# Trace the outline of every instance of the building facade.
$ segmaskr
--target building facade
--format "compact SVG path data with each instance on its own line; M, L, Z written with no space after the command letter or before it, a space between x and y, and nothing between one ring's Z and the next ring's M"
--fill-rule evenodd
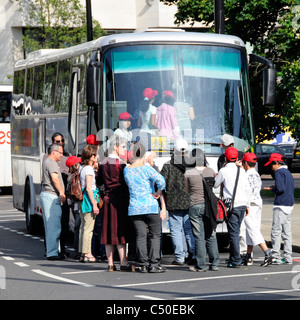
M174 28L178 27L174 23L177 6L166 6L158 0L91 0L92 12L93 19L97 20L101 25L102 28L106 30L108 34L114 33L133 32L151 27L156 28ZM23 30L26 24L22 14L19 9L17 0L0 0L0 70L0 91L6 91L12 86L13 78L13 67L16 61L23 58L22 41ZM87 1L81 0L83 6L85 7ZM183 25L184 28L191 28L191 25ZM193 27L198 28L202 26L195 24Z

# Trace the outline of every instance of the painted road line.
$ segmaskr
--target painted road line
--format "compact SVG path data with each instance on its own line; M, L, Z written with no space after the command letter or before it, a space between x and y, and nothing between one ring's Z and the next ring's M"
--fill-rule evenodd
M136 298L139 298L149 300L167 300L165 299L159 298L150 296L142 295L135 295Z
M223 298L230 297L246 295L268 294L270 294L281 293L279 294L290 292L300 291L300 289L291 289L283 290L285 289L280 289L278 290L261 291L247 292L241 292L231 293L221 294L213 295L215 294L210 295L200 296L194 296L179 298L174 298L177 300L185 300L204 299Z
M106 270L89 270L87 271L80 271L66 272L60 273L64 275L78 274L93 273L99 273L106 272Z
M77 281L76 281L69 279L57 276L43 271L38 269L33 269L32 271L40 275L57 280L59 281L73 284L85 287L94 287L94 285L89 284Z
M22 267L28 267L30 266L22 262L14 262L15 265Z
M2 256L2 258L4 258L6 260L10 261L15 260L15 259L9 256Z
M181 279L162 281L154 282L136 283L133 283L120 285L116 285L113 287L130 287L145 286L152 285L150 286L156 285L167 284L176 283L183 282L181 283L188 282L204 281L211 280L226 279L235 278L250 277L265 276L265 275L269 276L279 274L284 274L299 273L300 271L300 270L293 270L289 271L269 272L262 273L246 274L239 274L223 276L217 276L201 278L197 278Z

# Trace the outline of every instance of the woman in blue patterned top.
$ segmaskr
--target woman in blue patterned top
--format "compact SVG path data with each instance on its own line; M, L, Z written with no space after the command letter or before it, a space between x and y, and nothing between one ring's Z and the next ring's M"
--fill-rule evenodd
M137 259L141 267L141 272L162 272L166 270L158 266L160 258L161 228L161 218L163 221L166 217L166 211L162 191L165 187L165 181L164 177L148 164L145 164L145 149L142 144L136 143L133 148L133 158L134 162L129 166L124 169L124 177L129 189L130 199L128 214L132 220L136 231L136 239ZM147 228L149 231L149 256L147 248ZM162 209L161 211L157 200L161 197L162 201ZM156 184L158 191L155 191L155 184Z

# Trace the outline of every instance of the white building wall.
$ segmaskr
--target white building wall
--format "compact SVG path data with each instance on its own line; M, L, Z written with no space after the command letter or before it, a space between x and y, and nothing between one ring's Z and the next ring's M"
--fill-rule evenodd
M22 38L22 29L20 25L21 18L19 13L17 10L17 6L14 1L6 0L0 0L0 90L4 90L3 88L7 86L12 84L13 66L14 62L22 57L22 52L20 49L20 41ZM16 29L15 26L20 26Z
M166 6L158 0L91 0L92 12L93 19L98 20L102 28L106 29L108 33L119 32L132 32L138 29L144 29L148 27L161 28L172 28L177 27L174 23L177 6ZM0 0L0 85L11 85L12 81L13 67L15 62L23 57L22 48L22 27L25 26L23 19L22 13L18 11L18 3L14 0ZM80 0L84 8L86 4L86 0ZM194 27L199 27L199 24L195 24ZM190 27L188 24L181 27Z

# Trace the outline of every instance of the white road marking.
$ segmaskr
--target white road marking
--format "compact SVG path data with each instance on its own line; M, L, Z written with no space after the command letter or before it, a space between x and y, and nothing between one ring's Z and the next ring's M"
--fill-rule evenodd
M142 295L135 295L136 298L139 298L149 300L167 300L165 299L159 298L150 296Z
M28 267L30 266L22 262L15 262L13 263L21 267Z
M92 273L99 273L106 272L106 270L91 270L87 271L83 271L69 272L67 272L60 273L66 275L77 274Z
M268 275L268 276L278 274L279 274L299 273L300 271L300 270L292 270L290 271L269 272L264 273L244 274L239 274L223 276L217 276L201 278L180 279L164 281L153 282L139 283L133 283L120 285L116 285L113 287L130 287L154 285L164 284L191 282L199 281L216 280L220 279L233 278L261 276Z
M243 292L229 293L221 294L213 295L215 294L210 295L200 296L193 296L188 297L176 298L174 299L181 300L185 300L204 299L209 298L209 299L213 298L228 297L238 296L245 295L249 295L266 294L283 293L287 292L291 292L300 291L300 289L289 289L285 290L281 289L281 290L259 291L247 292Z
M15 260L15 259L9 256L4 256L1 258L5 258L3 259L10 261Z
M94 287L94 285L89 284L77 281L76 281L61 277L48 273L38 269L33 269L32 271L43 276L54 279L60 281L77 285L85 287Z

